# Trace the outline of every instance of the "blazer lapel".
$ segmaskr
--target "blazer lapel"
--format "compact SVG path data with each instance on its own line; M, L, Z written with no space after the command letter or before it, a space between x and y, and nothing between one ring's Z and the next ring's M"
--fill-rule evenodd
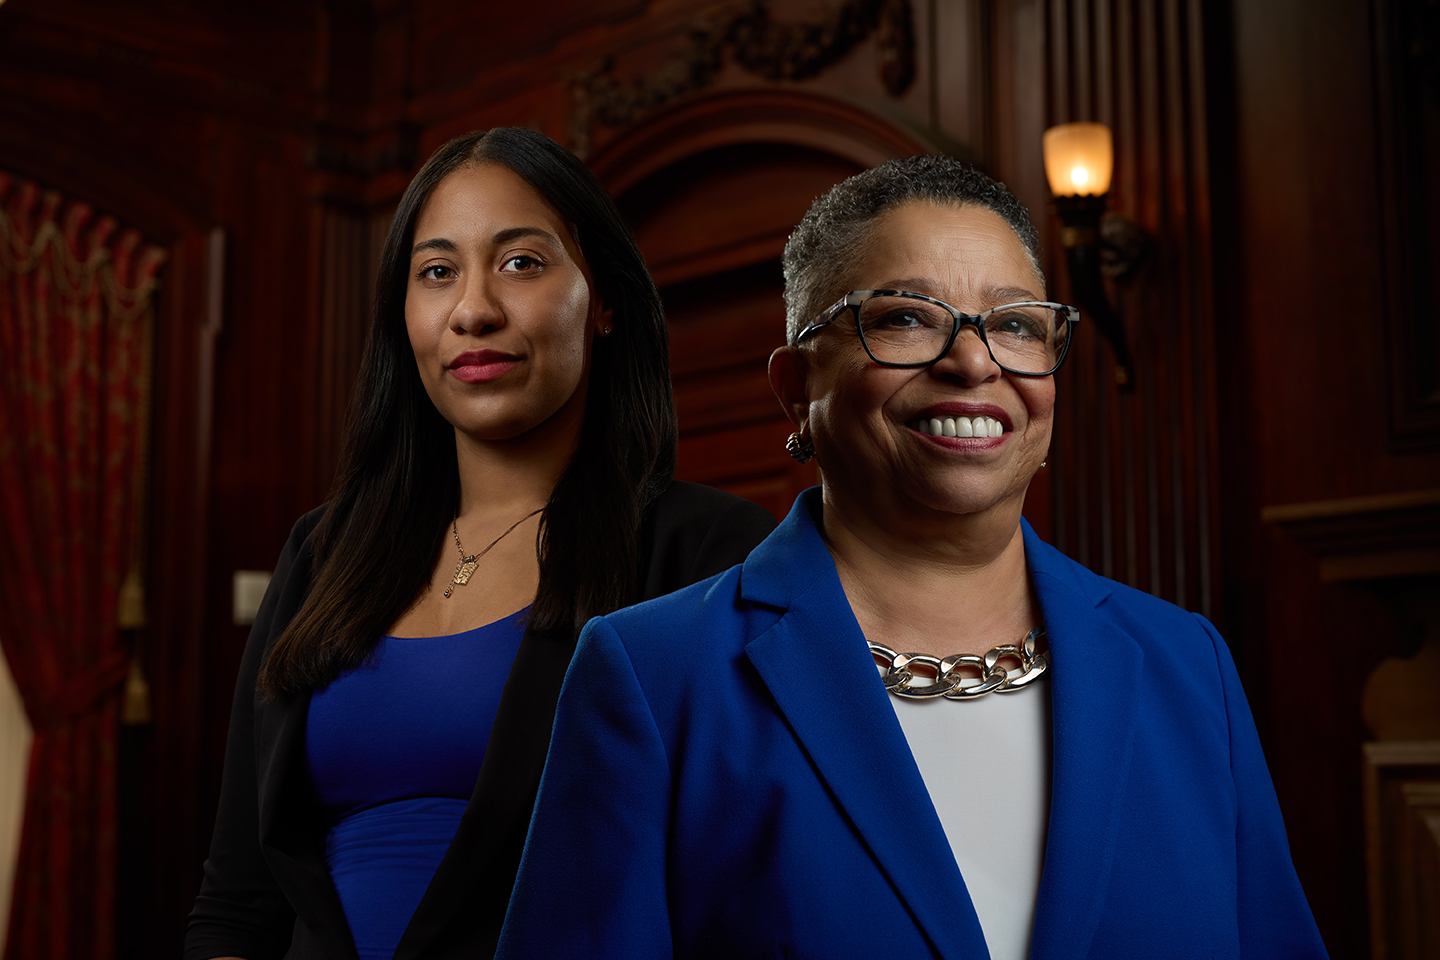
M259 826L261 847L280 886L307 926L325 944L333 960L354 960L357 956L349 926L328 871L319 837L323 835L323 826L302 812L315 809L305 753L305 734L311 695L307 693L257 705L256 743L274 745L258 760Z
M779 620L751 641L745 650L804 749L880 867L940 955L953 957L983 955L983 934L943 830L834 569L833 562L812 520L807 502L818 508L818 490L801 495L781 529L791 535L770 538L747 559L742 572L741 593L747 600L787 610Z
M1097 607L1111 593L1107 583L1039 540L1026 523L1024 530L1027 561L1040 602L1050 644L1053 723L1053 771L1050 819L1032 943L1033 957L1085 956L1098 924L1123 817L1144 655L1140 645Z

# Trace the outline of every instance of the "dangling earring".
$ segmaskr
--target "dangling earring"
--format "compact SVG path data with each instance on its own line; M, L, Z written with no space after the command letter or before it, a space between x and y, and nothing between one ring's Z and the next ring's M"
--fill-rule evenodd
M800 431L791 432L785 443L786 450L793 459L802 464L807 462L815 456L815 449L811 438L802 438Z

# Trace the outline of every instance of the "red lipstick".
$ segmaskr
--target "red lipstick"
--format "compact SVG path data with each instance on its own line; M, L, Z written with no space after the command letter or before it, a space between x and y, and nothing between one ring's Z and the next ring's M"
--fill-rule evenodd
M482 383L494 380L520 364L521 357L488 349L462 352L448 364L448 369L452 376L465 383Z

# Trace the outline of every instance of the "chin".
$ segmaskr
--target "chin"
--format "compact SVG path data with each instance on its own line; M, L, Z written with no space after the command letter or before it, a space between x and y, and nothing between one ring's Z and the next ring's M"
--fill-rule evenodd
M961 516L977 516L997 510L1013 509L1017 514L1023 506L1028 483L1018 487L1010 486L1003 488L976 478L970 482L960 481L948 484L938 484L918 493L915 499L938 512Z

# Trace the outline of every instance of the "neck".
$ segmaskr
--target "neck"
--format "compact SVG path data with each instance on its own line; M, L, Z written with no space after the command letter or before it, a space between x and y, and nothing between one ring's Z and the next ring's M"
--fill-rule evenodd
M527 436L519 439L498 442L477 440L457 431L456 438L460 489L459 518L470 518L482 522L499 522L509 517L507 524L533 510L545 506L560 477L572 459L579 435L564 437Z
M1015 643L1040 622L1038 606L1029 582L1019 516L1022 502L1006 502L982 513L958 515L913 504L890 511L873 499L859 503L827 485L824 492L823 532L851 606L866 637L902 652L947 656L951 654L981 654L998 644Z

